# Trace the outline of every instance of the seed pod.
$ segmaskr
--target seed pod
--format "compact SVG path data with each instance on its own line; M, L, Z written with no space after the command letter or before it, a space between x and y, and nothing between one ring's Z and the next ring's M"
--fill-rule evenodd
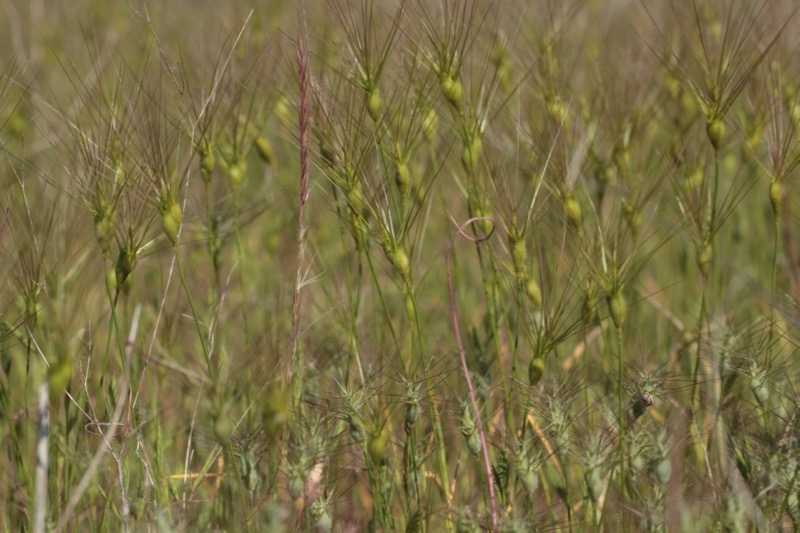
M531 387L535 387L539 382L543 375L545 367L545 361L544 357L535 356L531 361L529 367L529 383Z
M405 423L407 428L413 427L421 416L422 410L420 402L416 395L407 393L405 404Z
M351 437L355 442L359 443L364 442L366 436L366 432L363 423L357 416L349 415L347 417L347 421L349 425L349 430Z
M207 148L200 151L200 167L201 175L205 183L208 183L211 175L216 165L216 160L214 155L213 150Z
M391 256L390 260L395 267L402 280L408 285L410 284L410 264L409 259L404 249L400 245L395 245Z
M405 161L398 157L395 161L395 182L402 198L406 199L409 191L411 180L410 172L408 166Z
M603 483L602 474L598 468L594 467L588 470L587 470L584 476L587 487L588 494L593 503L597 503L600 499L603 489Z
M463 86L457 76L457 75L446 74L440 78L440 88L446 100L456 111L460 111L463 103Z
M467 170L474 170L477 168L480 155L482 148L482 143L480 133L476 131L470 134L464 141L462 157L462 162Z
M572 195L570 192L564 195L562 202L564 211L565 211L568 221L573 228L580 228L582 221L582 212L580 204Z
M231 189L235 191L239 189L246 176L247 168L246 162L242 160L238 160L229 165L227 169L227 172Z
M434 108L431 108L425 117L423 121L422 128L425 136L429 143L433 143L435 139L438 122L438 116Z
M273 385L271 389L266 396L266 400L264 404L263 422L263 426L268 437L275 438L279 435L289 418L289 408L291 396L286 388Z
M360 217L361 217L364 209L363 202L363 197L361 187L359 181L355 181L346 189L345 194L349 207L353 213Z
M636 236L638 233L642 223L642 215L639 209L633 204L623 200L622 208L624 217L633 235Z
M125 284L136 265L137 261L137 251L135 246L130 241L124 245L120 247L118 258L116 264L115 270L117 289L118 289Z
M319 498L309 507L308 512L314 524L315 531L322 533L329 533L332 529L333 522L328 510L331 503L325 498Z
M116 274L116 270L109 268L107 271L105 279L106 283L106 287L110 294L115 294L118 286L117 281Z
M711 242L706 242L698 246L697 255L697 259L696 259L698 267L703 277L707 278L710 271L711 265L713 258L713 248Z
M518 283L523 283L526 277L527 249L526 243L524 237L519 234L516 228L512 228L508 233L507 240L508 238L509 245L514 271L516 275Z
M533 304L537 307L540 307L542 303L542 297L541 290L539 285L533 277L529 277L525 285L526 294L530 299Z
M620 329L623 327L627 313L627 304L621 289L617 288L613 293L609 295L607 299L609 308L609 313L616 328Z
M517 474L527 493L532 496L537 490L539 486L539 477L537 472L534 468L530 467L524 470L520 469Z
M716 153L718 152L722 142L725 132L724 125L720 119L717 118L707 119L706 131L709 140Z
M379 120L381 114L382 104L382 99L380 91L378 88L374 88L368 93L367 102L367 107L368 113L372 120L376 122Z
M293 500L297 500L302 496L305 485L305 480L306 476L301 465L291 465L289 479L287 487L290 496Z
M98 195L97 200L97 204L94 209L94 229L96 238L104 254L109 255L111 243L117 228L117 220L116 211L112 209L102 196Z
M662 486L666 486L671 476L671 462L669 458L663 458L656 463L654 472L655 476L658 481Z
M478 456L481 451L481 443L473 416L468 402L463 403L460 424L460 430L467 442L467 447L474 456Z
M697 167L691 174L684 179L681 185L685 194L690 195L701 188L703 184L704 180L704 173L702 167Z
M263 136L259 135L254 141L254 145L259 156L267 165L272 165L274 161L274 153L271 144L267 138Z
M753 361L750 366L749 372L750 376L749 383L750 388L760 405L766 406L769 399L769 389L767 385L767 376L766 369Z
M773 179L770 184L769 191L769 196L773 211L776 217L780 215L782 208L784 192L784 188L780 181Z
M173 246L177 245L178 239L178 231L182 221L182 213L181 208L177 201L169 194L162 202L160 207L162 224L163 230Z
M386 450L387 442L388 444L389 434L385 423L381 423L380 427L375 429L371 434L368 445L368 454L375 465L380 464L383 460Z

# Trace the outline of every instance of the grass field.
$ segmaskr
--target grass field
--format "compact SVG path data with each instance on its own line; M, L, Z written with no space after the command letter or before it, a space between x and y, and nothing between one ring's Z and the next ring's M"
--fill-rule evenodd
M0 528L4 531L786 531L800 528L800 424L798 417L800 322L800 105L799 20L791 1L626 0L364 0L131 2L8 0L0 5L0 351Z

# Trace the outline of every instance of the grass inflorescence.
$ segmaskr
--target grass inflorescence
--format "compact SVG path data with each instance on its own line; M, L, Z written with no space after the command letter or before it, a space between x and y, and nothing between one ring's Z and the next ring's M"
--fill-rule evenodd
M792 2L471 0L270 0L254 9L243 2L171 2L169 8L81 0L66 7L13 0L2 7L10 28L0 33L0 271L6 281L0 291L0 527L5 530L450 531L790 530L800 527L799 365L800 253L796 244L800 157L800 68L795 63L797 19Z

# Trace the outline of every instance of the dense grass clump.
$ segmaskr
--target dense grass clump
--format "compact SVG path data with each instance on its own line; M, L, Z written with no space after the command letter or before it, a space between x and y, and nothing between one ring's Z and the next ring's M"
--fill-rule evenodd
M162 6L83 0L57 5L10 0L0 30L0 272L6 281L0 289L0 529L11 531L276 531L787 530L800 528L800 431L798 427L800 271L799 246L800 74L793 2L686 1L362 0L167 2Z

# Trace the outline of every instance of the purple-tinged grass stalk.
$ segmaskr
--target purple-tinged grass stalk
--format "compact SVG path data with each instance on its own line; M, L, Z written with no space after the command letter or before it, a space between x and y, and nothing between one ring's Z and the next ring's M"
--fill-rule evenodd
M489 454L488 444L484 430L480 412L476 399L475 392L467 363L465 350L461 338L456 305L451 262L452 246L457 235L460 234L473 241L480 242L475 239L467 236L463 231L470 225L480 220L473 217L457 228L457 233L451 239L446 256L448 291L450 303L450 312L459 353L461 365L469 393L469 400L479 440L487 480L492 524L492 528L495 533L499 532L499 518L497 504L497 499L491 460ZM492 237L490 232L483 240Z

